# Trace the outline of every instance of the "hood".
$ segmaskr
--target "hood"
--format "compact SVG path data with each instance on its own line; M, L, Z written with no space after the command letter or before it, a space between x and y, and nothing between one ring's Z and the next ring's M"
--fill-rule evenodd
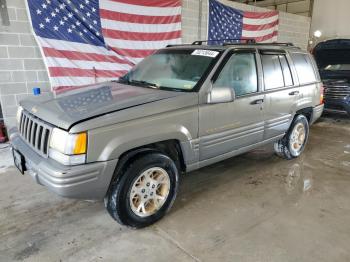
M322 79L350 79L350 71L334 70L324 70L325 67L329 65L346 64L350 64L350 39L334 39L319 43L313 50L313 54L317 63L320 73Z
M91 86L77 90L67 92L52 99L45 101L26 100L21 102L22 107L37 117L51 124L67 130L76 123L87 120L110 113L135 107L141 107L144 105L189 94L183 92L167 91L127 85L112 82Z
M338 70L340 71L326 70L320 69L320 75L323 82L331 82L335 81L336 82L340 81L343 82L343 81L348 82L350 83L350 71Z

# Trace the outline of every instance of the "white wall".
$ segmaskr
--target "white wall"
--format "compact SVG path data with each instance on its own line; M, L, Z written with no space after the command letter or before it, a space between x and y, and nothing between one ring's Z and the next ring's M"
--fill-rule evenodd
M315 0L314 5L312 21L311 30L312 35L315 30L320 30L322 33L321 41L322 39L337 38L350 38L350 14L349 16L350 8L350 0Z

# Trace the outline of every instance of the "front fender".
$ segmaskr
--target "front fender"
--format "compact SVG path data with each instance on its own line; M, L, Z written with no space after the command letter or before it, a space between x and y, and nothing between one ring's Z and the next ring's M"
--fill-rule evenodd
M130 130L126 132L121 136L117 136L112 139L101 152L101 153L97 159L99 161L104 161L110 159L114 159L119 158L121 154L132 149L157 142L174 139L180 141L187 141L192 139L191 135L188 129L183 126L177 125L172 125L170 126L164 126L150 127L142 128L142 130Z
M188 142L195 138L198 134L198 111L193 106L193 108L174 111L159 115L147 117L122 123L112 125L98 128L89 131L88 140L88 147L87 158L88 162L103 161L119 158L120 155L131 149L157 142L173 139L177 140L180 142Z

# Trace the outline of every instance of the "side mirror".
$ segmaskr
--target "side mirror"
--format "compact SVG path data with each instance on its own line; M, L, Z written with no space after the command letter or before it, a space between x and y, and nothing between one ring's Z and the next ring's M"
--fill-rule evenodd
M235 97L235 93L233 89L234 88L226 87L214 87L210 92L208 95L208 100L207 102L212 104L219 103L223 103L230 102L234 101Z

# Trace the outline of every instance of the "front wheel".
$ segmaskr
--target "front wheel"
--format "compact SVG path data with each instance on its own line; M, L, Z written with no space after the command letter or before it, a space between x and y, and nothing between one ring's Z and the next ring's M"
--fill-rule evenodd
M171 207L176 197L179 177L178 171L174 161L164 154L154 152L143 155L139 157L135 160L128 164L120 178L111 187L105 199L106 207L108 212L115 220L121 224L136 228L144 227L152 224L163 217Z
M289 160L297 157L304 151L306 143L307 143L309 134L309 126L307 118L303 115L298 115L294 120L289 130L285 136L274 144L274 148L277 155L285 159Z

